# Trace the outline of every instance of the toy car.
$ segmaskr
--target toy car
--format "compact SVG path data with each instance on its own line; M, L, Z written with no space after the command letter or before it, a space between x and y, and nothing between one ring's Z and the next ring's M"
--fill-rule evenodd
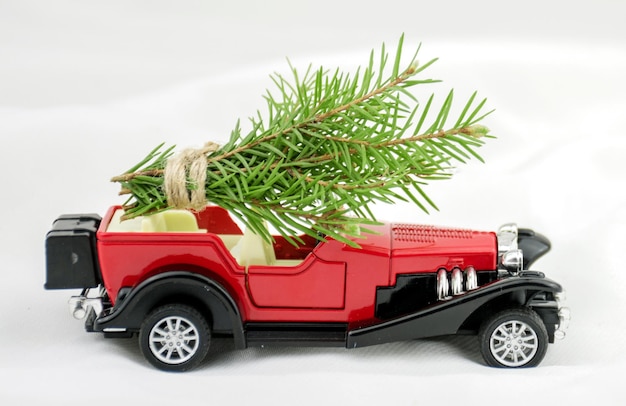
M46 238L46 289L82 289L82 293L69 299L72 315L84 320L87 332L102 332L107 337L128 337L138 334L141 351L149 362L161 370L184 371L198 366L207 355L212 337L230 336L238 349L262 345L335 346L354 348L395 341L453 334L477 334L485 363L498 367L529 367L538 365L546 354L547 344L565 335L570 311L562 305L563 288L540 272L527 270L533 262L550 249L549 240L534 231L507 224L496 233L418 225L385 223L357 240L359 249L328 237L323 243L307 235L301 236L303 244L296 247L277 235L271 245L252 232L243 231L223 208L211 206L200 212L174 210L121 222L122 207L110 208L102 220L97 214L64 215L58 218Z

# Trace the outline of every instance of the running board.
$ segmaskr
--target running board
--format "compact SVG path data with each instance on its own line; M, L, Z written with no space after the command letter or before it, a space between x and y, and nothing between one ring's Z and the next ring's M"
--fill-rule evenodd
M347 331L347 325L343 323L249 323L245 326L246 342L249 347L257 347L277 345L284 346L329 347L346 347Z

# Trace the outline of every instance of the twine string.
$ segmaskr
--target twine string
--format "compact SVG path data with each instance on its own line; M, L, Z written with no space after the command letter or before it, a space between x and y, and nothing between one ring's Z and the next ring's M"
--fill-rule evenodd
M170 207L177 209L186 209L201 210L207 205L206 194L206 188L208 156L219 149L219 144L212 142L208 142L203 147L198 149L190 148L184 150L171 158L167 161L164 173L164 191L167 198L167 202Z

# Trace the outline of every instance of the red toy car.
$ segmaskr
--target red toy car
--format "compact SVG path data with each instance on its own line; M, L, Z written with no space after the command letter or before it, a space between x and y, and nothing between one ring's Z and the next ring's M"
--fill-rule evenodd
M541 363L549 343L562 336L569 320L569 310L562 306L562 287L539 272L526 269L550 248L549 240L533 231L508 225L496 233L403 224L385 224L357 240L359 249L332 239L322 242L303 235L304 246L295 247L277 235L272 245L239 227L223 208L210 206L198 213L172 210L144 218L121 221L122 208L113 206L102 219L96 214L60 216L46 237L47 289L83 289L81 294L70 299L71 312L78 318L86 318L85 327L89 332L103 332L106 337L128 337L138 333L141 350L149 362L162 370L183 371L199 365L207 353L212 336L232 336L237 348L262 345L335 346L350 348L448 334L477 334L486 364L501 367L529 367Z

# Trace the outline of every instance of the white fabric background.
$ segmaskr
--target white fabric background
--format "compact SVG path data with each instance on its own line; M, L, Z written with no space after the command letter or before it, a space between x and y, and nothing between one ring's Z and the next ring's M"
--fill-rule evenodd
M480 0L470 2L284 1L243 2L179 1L0 1L0 168L2 220L0 224L0 404L32 402L51 404L182 404L186 402L220 404L355 404L496 403L584 403L623 404L621 385L626 359L624 352L624 258L626 214L625 168L626 52L625 3L617 0L504 2ZM286 56L300 68L310 63L349 69L365 62L372 48L394 43L404 31L408 48L423 42L421 61L441 57L427 75L445 80L443 85L422 89L419 98L454 87L459 100L478 90L497 111L485 121L497 138L481 151L487 163L462 166L452 180L431 185L427 190L441 210L428 216L408 204L376 207L379 218L491 230L510 220L542 232L552 240L554 249L535 266L566 287L574 319L566 339L551 346L539 369L507 371L484 367L473 338L439 338L352 350L291 348L234 350L228 342L215 342L207 363L192 373L175 375L156 371L142 359L135 340L110 340L83 331L83 324L70 318L65 301L74 291L44 291L44 235L59 213L99 212L122 201L108 179L133 165L162 140L185 147L225 139L238 118L244 119L264 107L261 95L270 86L269 73L288 71Z

